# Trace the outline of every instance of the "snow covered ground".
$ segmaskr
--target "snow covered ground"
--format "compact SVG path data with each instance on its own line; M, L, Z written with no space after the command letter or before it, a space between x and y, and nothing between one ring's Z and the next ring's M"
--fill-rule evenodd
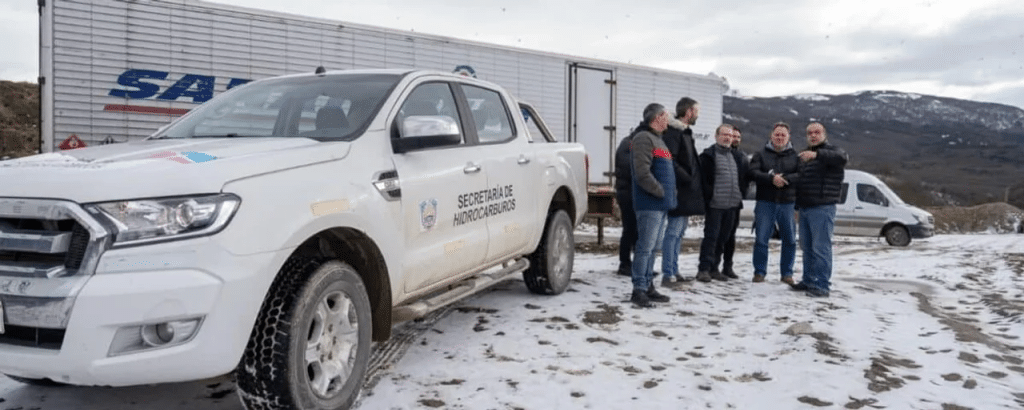
M727 282L693 283L666 292L673 300L652 309L635 309L628 302L629 278L614 275L618 257L608 253L577 253L573 284L566 294L550 297L529 294L520 280L510 281L421 322L400 326L414 335L396 350L405 352L376 371L356 406L361 410L418 409L723 409L876 408L899 409L1018 409L1024 405L1024 235L942 235L894 249L875 239L838 238L832 296L828 299L811 299L778 282L776 241L770 263L776 266L765 283L750 283L750 236L741 236L736 269L745 278ZM185 384L125 388L31 387L0 377L0 410L98 409L240 409L230 377ZM695 229L689 230L680 263L687 275L696 268Z

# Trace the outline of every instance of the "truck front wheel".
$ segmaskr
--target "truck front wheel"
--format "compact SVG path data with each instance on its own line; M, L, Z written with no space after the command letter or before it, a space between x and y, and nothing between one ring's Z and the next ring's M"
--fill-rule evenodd
M538 247L529 257L530 267L522 273L527 287L531 292L541 294L559 294L565 291L569 284L573 268L574 256L574 245L571 220L565 210L558 210L549 214L548 220L546 222L544 234Z
M371 343L371 309L364 284L354 268L340 261L317 262L310 260L292 260L285 265L272 286L263 306L237 373L237 382L240 399L248 410L293 409L348 409L357 397L368 365Z

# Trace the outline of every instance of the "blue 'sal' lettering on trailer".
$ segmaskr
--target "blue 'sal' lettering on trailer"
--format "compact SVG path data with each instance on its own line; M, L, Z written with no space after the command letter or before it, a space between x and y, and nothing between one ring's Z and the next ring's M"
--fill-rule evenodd
M212 76L196 74L186 74L161 93L161 85L150 81L159 81L168 79L169 72L143 69L128 69L118 77L117 83L124 88L113 88L108 92L110 96L132 99L146 99L156 96L156 99L174 101L191 98L191 102L199 104L208 101L213 97L216 77ZM248 79L231 78L226 89L230 89L253 80Z

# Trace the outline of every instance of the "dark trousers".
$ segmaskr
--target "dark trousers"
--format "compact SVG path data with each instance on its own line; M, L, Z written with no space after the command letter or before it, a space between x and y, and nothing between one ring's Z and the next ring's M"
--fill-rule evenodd
M704 236L701 243L698 271L713 271L717 270L718 265L721 260L729 234L733 231L736 224L737 208L725 209L717 209L709 207L705 215L704 228Z
M739 221L740 209L736 207L733 226L726 240L722 258L722 272L732 270L733 262L733 256L735 251L736 237L736 233L738 229Z
M619 258L620 260L619 271L626 272L631 272L631 252L633 251L638 238L637 220L635 211L633 207L631 192L624 195L618 195L616 196L621 213L622 233L619 245Z

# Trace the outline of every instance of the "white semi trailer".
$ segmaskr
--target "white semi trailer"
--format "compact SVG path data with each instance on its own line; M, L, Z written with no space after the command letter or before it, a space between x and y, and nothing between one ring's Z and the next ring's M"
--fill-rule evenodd
M462 72L500 85L524 101L532 103L560 141L583 143L589 155L589 183L598 186L612 183L614 146L638 123L643 106L655 101L671 107L684 95L700 101L703 119L693 129L698 150L713 143L713 131L721 117L726 80L713 74L701 75L482 43L460 39L193 0L53 0L40 2L40 61L42 152L141 139L221 92L253 80L285 74L312 72L321 65L329 70L368 68L412 68ZM357 14L336 17L358 22Z

